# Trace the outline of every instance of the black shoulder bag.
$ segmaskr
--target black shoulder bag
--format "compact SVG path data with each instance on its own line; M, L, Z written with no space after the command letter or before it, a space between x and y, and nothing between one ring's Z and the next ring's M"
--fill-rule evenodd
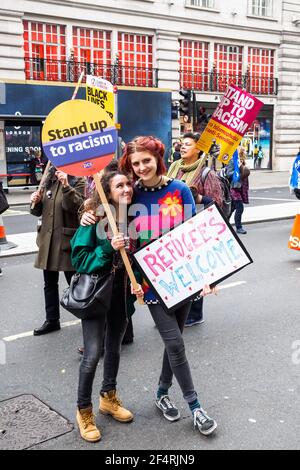
M110 307L112 295L112 291L114 279L114 270L106 275L88 274L81 274L77 273L73 276L69 287L64 292L60 304L64 308L78 318L82 320L96 319L107 314Z

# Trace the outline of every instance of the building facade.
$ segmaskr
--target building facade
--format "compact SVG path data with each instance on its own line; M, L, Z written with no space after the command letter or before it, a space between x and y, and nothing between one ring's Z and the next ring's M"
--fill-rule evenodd
M7 108L8 86L16 84L23 85L20 101L24 92L29 98L35 86L45 84L60 87L67 87L77 80L81 70L109 79L122 88L155 93L163 90L172 92L173 101L180 100L179 89L193 90L199 107L203 107L208 115L213 112L228 84L235 83L258 97L265 103L261 113L246 137L244 144L247 148L249 157L253 157L253 146L258 144L262 145L264 153L261 167L282 170L289 169L300 144L300 0L233 0L226 2L219 0L113 0L107 1L91 0L2 0L0 10L0 89L0 149L5 147L5 116L13 111L4 112ZM177 119L172 119L172 138L177 138L179 134L179 123ZM0 153L0 173L5 150ZM147 119L147 115L141 115L140 119ZM54 105L61 94L57 93Z

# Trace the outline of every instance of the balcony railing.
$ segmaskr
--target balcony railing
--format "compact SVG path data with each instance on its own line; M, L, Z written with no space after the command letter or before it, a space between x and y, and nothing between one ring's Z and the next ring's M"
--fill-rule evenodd
M111 65L82 62L54 60L35 58L25 58L25 74L27 80L36 80L60 82L77 82L83 70L86 74L94 75L110 81L115 85L124 86L147 87L158 87L158 82L157 69L153 68L149 68L122 66L117 64Z
M204 92L217 92L224 93L228 85L233 84L238 86L255 95L278 95L278 78L259 77L248 74L242 75L221 74L216 72L210 72L198 73L182 70L180 73L180 84L181 88Z

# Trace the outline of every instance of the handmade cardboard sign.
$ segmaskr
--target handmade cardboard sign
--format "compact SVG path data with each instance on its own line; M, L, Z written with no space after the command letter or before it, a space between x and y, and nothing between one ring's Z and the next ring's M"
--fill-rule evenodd
M106 167L114 157L117 143L117 132L112 120L105 111L95 104L84 100L71 100L62 103L52 110L45 121L42 132L42 143L45 154L54 166L67 174L75 176L90 176L95 174Z
M102 109L106 111L112 120L114 119L115 110L114 109L114 88L112 84L108 81L104 79L90 75L86 75L86 100L96 104Z
M148 284L155 292L162 306L169 311L178 307L197 296L205 284L214 286L243 268L253 262L247 251L216 205L212 204L211 206L163 236L137 251L133 256L139 268L143 273Z
M234 152L237 148L248 128L251 126L263 104L259 99L234 85L230 85L202 134L197 144L197 148L205 153L209 154L210 150L213 145L219 144L221 148L218 159L224 164L228 164Z

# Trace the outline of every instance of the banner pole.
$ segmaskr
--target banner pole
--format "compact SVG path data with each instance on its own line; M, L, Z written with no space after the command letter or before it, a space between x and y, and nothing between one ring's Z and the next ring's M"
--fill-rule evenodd
M41 193L43 191L46 178L47 178L49 170L51 163L49 159L43 175L38 188L36 192ZM76 97L81 83L84 76L84 71L82 71L78 81L71 99L74 100ZM31 205L31 209L32 211L35 207L35 203L32 203Z
M110 225L114 236L117 236L119 233L116 222L111 211L109 204L101 183L99 175L95 174L93 176L97 190L99 194L102 204L107 215L108 219ZM125 248L121 248L120 253L122 257L124 264L130 280L135 290L138 288L138 285L127 254ZM137 297L138 304L144 305L144 301L141 297Z

